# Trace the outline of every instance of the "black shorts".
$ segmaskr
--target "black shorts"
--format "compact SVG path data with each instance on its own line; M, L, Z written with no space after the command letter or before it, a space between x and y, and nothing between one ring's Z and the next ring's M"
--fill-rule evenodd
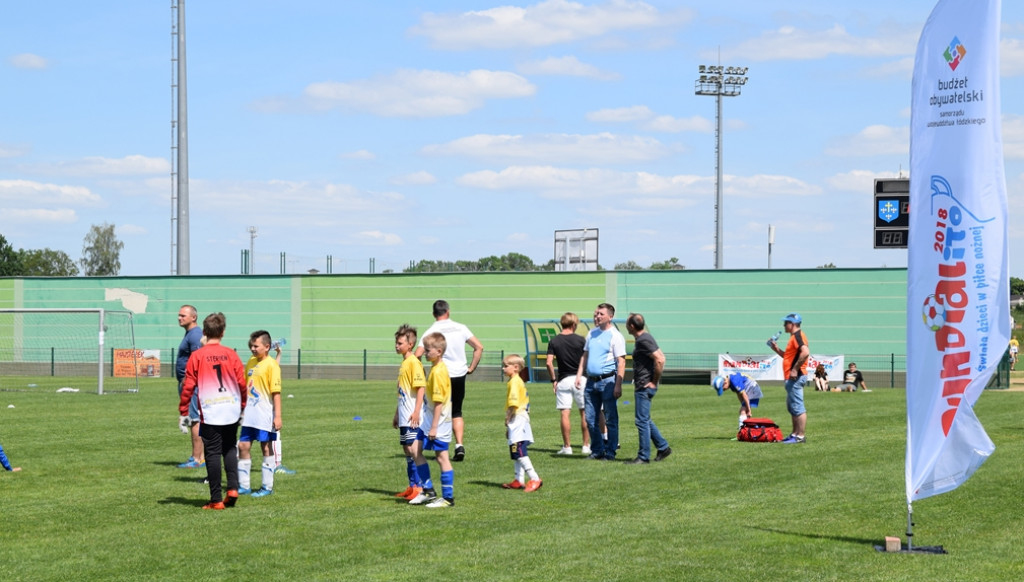
M450 377L452 390L451 396L452 406L452 418L462 418L463 416L462 408L465 395L466 376L459 377Z

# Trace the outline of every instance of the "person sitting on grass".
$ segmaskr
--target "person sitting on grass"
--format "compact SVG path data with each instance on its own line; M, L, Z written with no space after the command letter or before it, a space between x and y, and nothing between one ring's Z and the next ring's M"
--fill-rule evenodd
M506 434L510 455L515 467L515 480L501 486L506 489L523 489L527 492L533 492L541 487L542 483L529 457L527 448L533 441L533 437L529 414L529 397L520 373L525 369L525 360L517 354L512 354L504 358L502 369L504 374L508 377L505 410L505 418ZM524 486L525 475L529 477Z
M844 372L843 383L838 387L838 391L844 391L853 392L860 388L864 392L871 392L867 388L862 374L857 368L856 364L851 362L848 366L848 369Z
M827 372L823 364L819 363L815 370L814 383L815 381L816 391L828 391L830 390Z

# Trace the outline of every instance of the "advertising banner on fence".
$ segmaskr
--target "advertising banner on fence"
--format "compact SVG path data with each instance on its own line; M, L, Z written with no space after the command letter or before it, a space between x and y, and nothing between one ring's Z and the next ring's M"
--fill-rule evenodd
M917 47L912 85L910 203L907 310L907 418L906 485L907 503L952 490L967 480L995 449L972 409L1008 346L1007 209L1001 129L999 67L1000 0L939 0L926 23Z
M113 349L113 377L160 377L160 350L145 350Z
M785 373L782 367L782 358L777 355L766 356L758 355L741 355L719 354L718 371L719 376L738 372L749 376L755 380L770 380L781 381L785 380ZM817 355L811 354L807 364L808 375L813 375L813 371L820 362L825 366L830 381L841 381L844 364L844 355Z

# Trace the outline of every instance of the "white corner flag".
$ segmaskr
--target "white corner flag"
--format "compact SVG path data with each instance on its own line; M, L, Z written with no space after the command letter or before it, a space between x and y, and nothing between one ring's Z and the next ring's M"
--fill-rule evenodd
M952 490L967 480L995 449L972 409L1009 345L1009 289L1007 269L1007 209L1000 116L999 51L1000 0L939 0L925 25L917 48L912 86L910 204L907 310L907 424L906 485L907 503Z

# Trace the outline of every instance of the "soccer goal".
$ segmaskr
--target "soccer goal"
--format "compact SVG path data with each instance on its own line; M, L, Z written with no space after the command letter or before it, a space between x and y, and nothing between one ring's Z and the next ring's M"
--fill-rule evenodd
M95 391L101 395L108 392L138 392L139 368L143 365L142 353L136 350L131 311L84 309L0 309L0 391Z

